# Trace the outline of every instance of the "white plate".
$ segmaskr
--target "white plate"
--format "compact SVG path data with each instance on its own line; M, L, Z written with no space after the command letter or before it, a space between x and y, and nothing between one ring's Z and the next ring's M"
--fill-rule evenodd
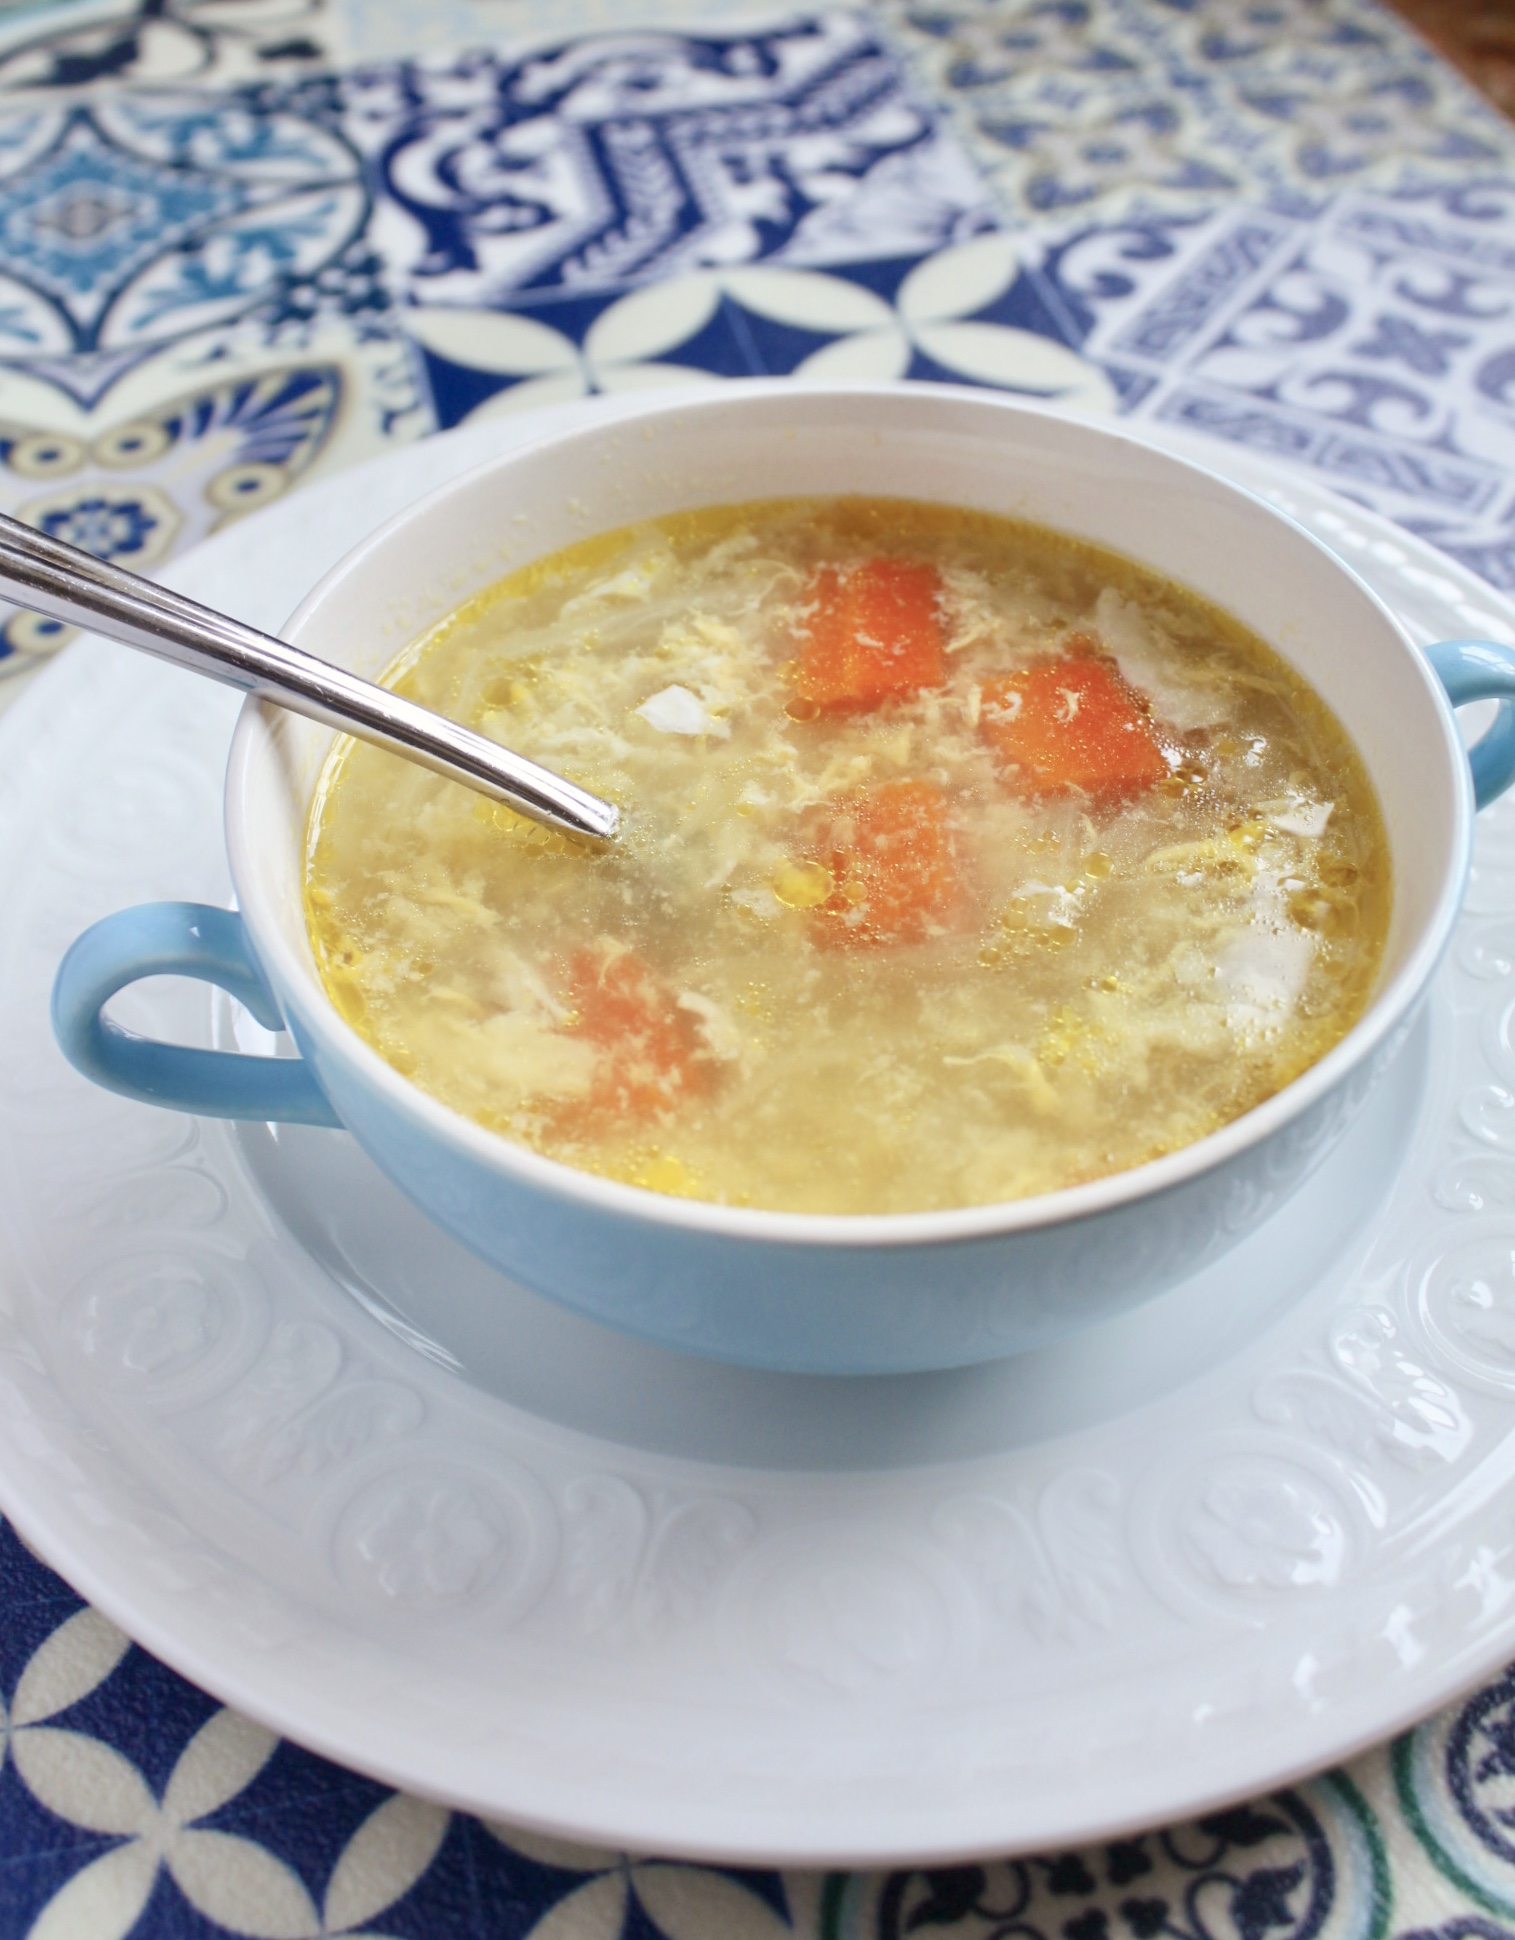
M234 1130L129 1105L77 1080L52 1047L45 1004L57 958L84 924L131 901L164 896L226 900L218 786L235 702L211 685L88 641L66 655L0 723L3 1068L0 1072L0 1500L30 1541L131 1635L217 1696L332 1757L460 1806L580 1840L730 1860L868 1864L1064 1846L1257 1792L1387 1735L1493 1670L1515 1634L1515 803L1484 818L1469 906L1425 1021L1372 1112L1298 1200L1220 1266L1117 1324L1023 1361L928 1377L843 1382L710 1367L604 1334L488 1275L421 1222L339 1134ZM173 575L188 590L273 626L336 555L405 500L543 423L522 420L438 439L307 491L205 546ZM1422 633L1515 632L1515 611L1425 546L1289 478L1267 490L1340 546ZM207 1039L215 1021L204 991L166 984L132 997L138 1023ZM472 1386L424 1341L440 1286L473 1318L456 1335Z

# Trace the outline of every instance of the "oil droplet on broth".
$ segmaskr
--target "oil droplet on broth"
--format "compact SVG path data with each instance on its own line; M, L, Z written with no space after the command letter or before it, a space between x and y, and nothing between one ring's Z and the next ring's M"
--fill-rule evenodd
M786 860L775 870L771 886L776 899L786 907L797 910L818 908L828 900L834 890L834 879L830 871L816 861L795 862Z
M670 1196L690 1197L698 1195L698 1182L695 1174L675 1154L651 1153L630 1177L628 1182L648 1190Z

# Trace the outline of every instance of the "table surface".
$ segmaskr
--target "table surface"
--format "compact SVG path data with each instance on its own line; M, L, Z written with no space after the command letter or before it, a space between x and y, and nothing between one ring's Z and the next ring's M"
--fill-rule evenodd
M1185 428L1278 457L1427 537L1505 591L1515 591L1515 131L1370 0L883 0L867 10L768 15L722 0L69 0L0 14L0 507L147 571L248 511L358 460L465 421L592 393L757 374L972 382ZM1243 1808L1099 1849L946 1871L826 1876L739 1871L561 1847L410 1799L249 1729L119 1635L0 1525L0 1714L11 1747L0 1770L0 1938L337 1934L696 1940L923 1933L1021 1940L1476 1940L1515 1933L1515 1672L1348 1769ZM0 611L0 705L66 637L29 616Z

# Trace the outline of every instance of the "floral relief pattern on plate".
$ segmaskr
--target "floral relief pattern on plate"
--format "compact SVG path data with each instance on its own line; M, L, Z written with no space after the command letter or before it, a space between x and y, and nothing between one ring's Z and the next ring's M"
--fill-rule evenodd
M87 1272L65 1298L65 1323L87 1363L107 1372L104 1379L136 1382L155 1407L175 1405L198 1391L219 1391L230 1373L250 1362L263 1343L267 1308L256 1277L245 1264L159 1246L119 1250ZM171 1228L187 1207L172 1189L173 1175L183 1170L174 1166L159 1172L149 1199L157 1217L136 1206L125 1224ZM186 1226L203 1224L203 1208L197 1206Z
M1500 1392L1515 1392L1515 1226L1480 1220L1458 1244L1437 1253L1416 1277L1415 1293L1420 1321L1442 1355L1485 1388Z
M932 1516L932 1532L979 1579L992 1611L1012 1625L1026 1624L1040 1644L1061 1640L1073 1646L1088 1629L1110 1631L1131 1589L1121 1487L1113 1475L1102 1471L1069 1469L1055 1478L1035 1501L1014 1501L988 1494L966 1495L942 1501Z
M334 1540L335 1565L343 1580L382 1605L435 1617L457 1610L487 1611L490 1623L510 1624L532 1606L551 1576L559 1541L557 1516L536 1479L492 1450L472 1466L459 1462L451 1449L441 1459L415 1448L400 1468L371 1481L343 1508Z
M737 1557L754 1542L757 1520L750 1507L728 1497L650 1495L617 1474L576 1476L562 1491L566 1536L565 1589L586 1634L614 1640L669 1634L716 1590Z
M1265 1376L1253 1393L1253 1409L1261 1420L1303 1430L1371 1470L1384 1459L1421 1472L1459 1461L1471 1444L1473 1428L1455 1387L1406 1353L1401 1328L1387 1307L1365 1306L1341 1315L1331 1330L1328 1351L1307 1367Z

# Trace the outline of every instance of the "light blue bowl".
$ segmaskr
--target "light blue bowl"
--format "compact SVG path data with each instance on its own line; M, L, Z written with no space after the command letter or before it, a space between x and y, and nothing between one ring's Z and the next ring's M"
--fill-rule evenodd
M1347 725L1380 792L1395 874L1395 907L1379 986L1367 1015L1325 1058L1269 1102L1196 1144L1138 1169L1037 1199L946 1213L863 1217L774 1214L672 1199L574 1171L484 1131L408 1083L343 1022L322 992L300 908L305 823L331 733L259 703L245 707L233 744L226 794L227 844L242 915L185 904L150 905L109 918L78 939L58 972L53 1019L64 1052L92 1079L125 1094L201 1114L346 1127L403 1191L439 1224L513 1278L607 1324L698 1354L775 1369L835 1373L933 1369L1024 1351L1134 1305L1222 1253L1278 1208L1337 1141L1401 1045L1452 929L1464 887L1474 810L1515 775L1515 653L1490 643L1451 643L1422 656L1370 589L1307 533L1243 490L1129 437L980 393L933 387L827 390L753 383L522 448L433 494L382 529L327 576L292 620L290 639L373 677L422 629L520 563L638 517L768 495L885 491L1034 520L1133 555L1235 613L1291 661ZM103 1018L102 1008L125 983L162 972L202 977L228 990L271 1029L286 1028L299 1057L264 1059L145 1042ZM1468 767L1448 700L1506 702Z

